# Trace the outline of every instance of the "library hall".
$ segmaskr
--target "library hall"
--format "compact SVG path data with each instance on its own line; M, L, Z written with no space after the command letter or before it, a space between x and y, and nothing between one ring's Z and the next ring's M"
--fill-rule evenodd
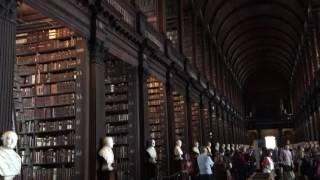
M0 0L0 180L320 180L320 0Z

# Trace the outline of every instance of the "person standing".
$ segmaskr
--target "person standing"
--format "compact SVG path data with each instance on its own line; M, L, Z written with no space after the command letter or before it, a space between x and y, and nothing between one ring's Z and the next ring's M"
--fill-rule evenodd
M280 152L280 161L283 166L283 175L284 179L289 180L294 180L295 178L294 172L293 171L294 165L293 161L293 157L292 153L289 148L289 145L286 145L284 149Z
M182 167L181 167L183 175L182 179L185 180L191 180L195 175L194 167L194 163L190 157L191 156L187 153L185 153L184 156L184 160L182 162Z
M197 161L199 169L200 176L200 180L211 180L213 178L213 174L212 170L214 163L208 154L208 151L206 147L202 147L201 150L201 154L197 157Z
M246 178L246 174L245 170L246 164L245 158L242 152L243 151L236 150L236 151L233 157L232 158L232 173L234 177L235 180L245 180Z
M272 159L272 150L268 150L267 153L267 157L266 155L262 162L263 169L263 173L265 173L269 174L271 179L274 179L275 177L275 168L274 163Z

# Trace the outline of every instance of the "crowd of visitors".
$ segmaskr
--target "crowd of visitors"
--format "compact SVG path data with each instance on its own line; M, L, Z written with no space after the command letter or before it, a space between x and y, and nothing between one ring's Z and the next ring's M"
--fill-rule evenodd
M223 145L216 144L214 150L211 150L211 145L202 147L199 152L199 144L197 143L190 153L186 153L181 163L181 169L182 175L179 179L188 180L244 180L251 179L257 172L265 174L272 180L320 180L320 147L317 145L309 145L311 144L297 146L289 145L280 148L270 149L263 148L259 149L254 149L253 147L249 146Z

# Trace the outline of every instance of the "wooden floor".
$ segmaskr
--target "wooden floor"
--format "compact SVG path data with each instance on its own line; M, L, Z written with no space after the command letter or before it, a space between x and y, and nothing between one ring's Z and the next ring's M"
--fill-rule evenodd
M246 180L272 180L272 179L268 174L260 173L254 173L251 177Z

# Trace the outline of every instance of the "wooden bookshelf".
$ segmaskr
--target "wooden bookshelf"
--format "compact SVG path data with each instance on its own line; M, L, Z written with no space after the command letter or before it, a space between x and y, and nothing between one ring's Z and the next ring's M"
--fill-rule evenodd
M199 103L192 103L191 106L191 125L192 143L198 142L201 143L201 129L200 118L201 120L200 111L200 107Z
M213 109L211 114L212 128L212 135L214 143L218 141L218 120L216 114L216 109ZM214 108L216 108L215 106Z
M185 97L181 95L176 91L173 91L172 94L173 98L174 116L174 127L175 133L174 142L175 142L180 139L181 140L183 141L183 147L185 147L187 142L186 141L186 104Z
M22 109L16 111L17 117L17 129L19 137L18 144L23 163L22 174L24 179L42 180L43 179L57 179L66 180L74 177L75 158L77 129L78 129L75 120L78 115L76 111L81 102L77 97L81 96L80 87L81 81L79 77L81 70L82 57L84 56L83 42L82 38L77 36L72 30L62 26L53 28L44 27L32 31L32 28L27 30L27 25L22 25L25 32L18 31L16 42L17 43L16 50L16 76L19 80L20 88L20 93L16 94L16 98L20 98L22 103ZM79 84L78 88L75 84Z
M202 119L203 125L202 130L203 128L203 134L204 136L203 143L206 144L210 141L210 137L209 134L211 130L210 127L210 115L208 107L208 104L203 104L202 113Z
M166 139L167 135L166 130L166 122L167 118L166 109L166 102L165 87L164 83L163 83L152 76L148 76L147 81L148 97L147 101L148 105L148 109L147 120L149 130L150 138L154 139L156 143L156 148L158 156L157 159L158 163L160 166L159 171L160 175L167 175L167 143Z
M115 157L115 169L116 175L118 179L129 180L134 179L135 161L135 157L132 155L135 154L134 147L135 141L133 133L136 131L131 129L134 127L135 119L130 116L134 110L131 105L135 105L134 100L133 90L132 90L134 83L132 83L131 66L117 59L111 59L106 62L105 81L105 135L113 138L115 144L113 150Z

